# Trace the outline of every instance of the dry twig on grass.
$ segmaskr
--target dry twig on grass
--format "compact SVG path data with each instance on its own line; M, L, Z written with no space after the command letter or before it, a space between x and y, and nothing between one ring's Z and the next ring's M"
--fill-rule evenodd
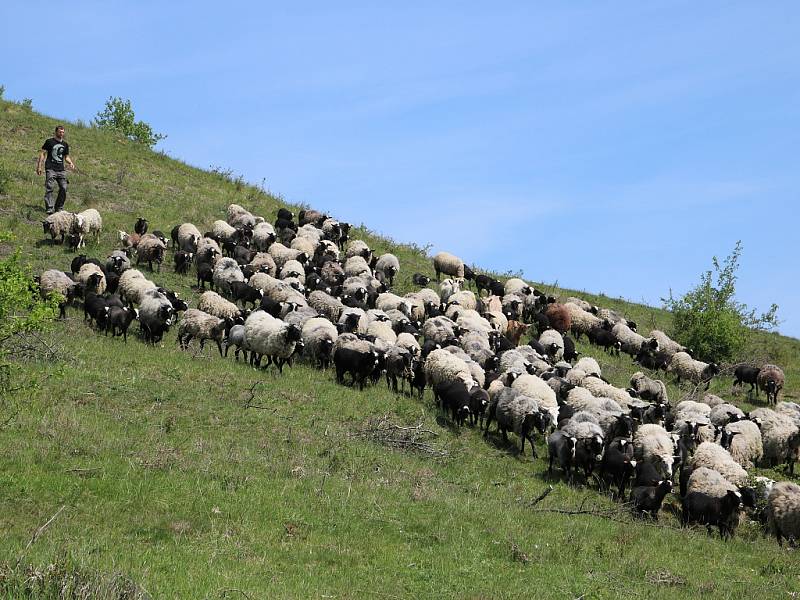
M380 417L369 419L363 428L350 433L350 437L368 439L394 449L409 450L441 458L449 456L449 452L427 442L432 437L439 436L436 432L423 428L422 421L414 426L402 426L392 423L388 413Z
M61 512L65 509L66 505L62 505L44 524L37 528L28 542L25 548L17 559L14 569L18 568L21 561L29 549L38 538L53 521L58 517Z

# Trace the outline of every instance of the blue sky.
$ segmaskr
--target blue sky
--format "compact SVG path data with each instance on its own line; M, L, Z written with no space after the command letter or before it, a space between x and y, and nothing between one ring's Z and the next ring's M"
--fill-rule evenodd
M497 270L522 270L527 278L656 304L672 289L679 294L695 284L714 256L725 257L740 238L744 246L738 285L739 300L763 310L778 302L783 332L800 338L800 298L797 241L800 177L800 5L795 2L520 3L352 3L84 2L56 5L51 18L29 2L7 0L0 5L0 81L10 99L32 98L35 109L61 118L90 120L110 95L130 98L138 116L169 136L158 147L194 165L227 167L297 203L302 201L395 238L456 252L469 262Z

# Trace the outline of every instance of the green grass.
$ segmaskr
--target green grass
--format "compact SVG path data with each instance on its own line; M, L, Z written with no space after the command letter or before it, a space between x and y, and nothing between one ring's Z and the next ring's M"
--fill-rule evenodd
M63 597L135 598L142 589L156 598L339 598L694 597L707 593L716 598L775 597L800 593L800 565L794 552L780 548L753 523L744 523L733 541L725 543L699 529L682 530L668 506L657 527L629 519L623 509L613 513L614 519L536 511L543 509L615 509L616 504L593 487L570 486L545 478L545 461L518 456L513 445L466 428L459 431L438 420L428 392L423 401L389 393L383 384L359 392L334 384L332 375L298 364L279 376L220 359L210 347L201 355L178 350L173 331L157 349L95 334L73 308L48 337L59 346L62 361L20 363L17 382L32 381L35 387L3 395L0 441L0 589L1 598L57 598L60 586L74 590ZM103 258L116 245L116 229L130 230L140 214L167 234L174 224L189 220L206 229L233 201L263 215L273 215L282 199L219 173L202 171L97 130L69 124L67 135L81 174L72 174L67 209L98 208L106 226L99 247L88 246L88 254ZM9 176L6 196L0 196L0 230L12 229L32 270L68 269L72 254L41 239L42 182L34 173L36 151L57 122L10 102L0 102L0 157ZM400 425L417 425L432 432L426 440L446 457L393 450L357 435L383 414ZM759 333L748 354L773 360L787 369L786 398L797 398L799 340ZM396 252L403 268L398 290L409 291L411 273L432 271L423 250L393 242L361 227L356 233L377 250ZM623 300L582 293L591 302L622 310L642 326L669 329L669 313ZM610 380L622 386L635 369L627 356L611 357L579 343L579 351L597 356ZM190 277L175 276L167 265L154 279L195 299ZM26 551L31 535L63 505L64 509ZM730 378L713 383L712 391L730 398ZM535 508L528 506L550 483L556 489ZM686 392L669 383L672 400ZM734 402L751 407L743 395Z

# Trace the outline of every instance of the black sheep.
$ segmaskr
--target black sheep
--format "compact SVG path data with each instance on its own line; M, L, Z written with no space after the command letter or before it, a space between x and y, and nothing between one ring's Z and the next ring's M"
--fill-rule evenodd
M655 485L635 486L631 491L631 502L633 503L635 511L641 514L647 513L653 520L658 520L658 513L663 502L664 497L671 492L673 483L669 480L661 480Z
M187 274L191 266L194 255L192 252L180 251L176 251L173 258L175 267L175 272L179 274Z
M419 273L414 273L412 276L412 281L415 285L424 286L428 285L431 281L429 277L426 276Z
M577 359L580 353L576 351L575 344L574 340L570 337L568 335L564 335L563 338L564 346L563 359L568 362L572 362L573 360Z
M148 228L148 221L143 217L139 217L134 225L134 229L135 233L139 235L143 235L147 232Z
M254 310L257 303L260 303L263 297L263 292L261 289L253 287L244 282L235 281L230 283L231 298L235 303L242 302L242 306L246 307L247 303L251 303Z
M378 353L374 351L366 352L361 352L350 348L340 347L334 353L333 359L336 370L336 379L338 383L344 384L344 377L345 373L349 373L352 378L352 385L358 384L360 390L363 390L365 381L373 372L379 364L379 360Z
M753 367L748 365L737 365L734 372L734 379L733 386L740 386L744 383L750 384L750 388L749 393L751 393L755 390L758 395L757 379L761 369L757 367Z
M208 282L212 290L214 289L213 278L213 268L209 263L201 262L197 266L197 286L204 290L205 290L205 283Z
M127 341L127 331L131 323L138 318L138 310L125 307L112 306L108 310L106 322L106 336L110 330L113 337L122 334L125 344Z
M613 333L601 327L593 327L587 334L590 343L601 347L612 355L616 353L618 356L621 349L621 343Z
M710 534L712 527L716 525L719 529L720 536L724 539L732 536L738 523L739 517L739 509L742 503L741 493L729 489L723 497L713 497L701 492L691 492L683 498L682 524L686 525L690 522L697 522L706 525Z
M637 461L633 460L632 454L633 446L627 439L619 439L612 442L606 450L603 456L600 467L600 474L601 478L607 476L611 479L611 483L617 486L616 498L623 498L626 486L634 474Z

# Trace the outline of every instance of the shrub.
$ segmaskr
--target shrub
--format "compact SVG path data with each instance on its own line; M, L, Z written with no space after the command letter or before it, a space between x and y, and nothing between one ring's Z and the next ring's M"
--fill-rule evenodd
M155 133L150 125L142 121L136 121L130 100L124 100L118 97L110 97L106 102L105 109L97 114L93 122L98 128L114 130L123 134L126 138L146 145L151 148L161 140L166 138L166 135Z
M674 299L670 290L670 297L662 300L666 309L672 311L674 318L672 336L682 344L693 349L695 357L704 360L720 362L738 357L750 340L753 330L770 330L778 325L777 312L778 306L774 303L767 312L760 315L735 299L736 274L742 249L740 240L732 252L721 265L716 257L712 258L713 270L708 270L701 277L700 284L680 298Z

